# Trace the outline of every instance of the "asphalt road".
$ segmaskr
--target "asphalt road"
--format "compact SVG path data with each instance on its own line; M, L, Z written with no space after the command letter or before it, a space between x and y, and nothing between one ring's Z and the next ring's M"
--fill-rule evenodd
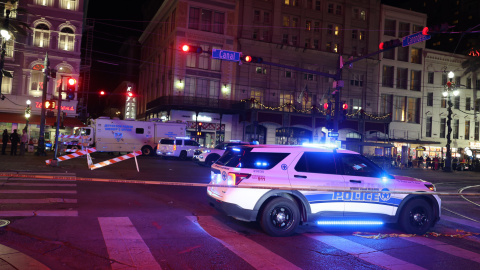
M39 174L57 174L56 179L1 178L0 218L12 222L7 226L0 228L0 244L21 251L52 269L311 269L422 269L478 269L480 265L480 239L477 235L465 236L465 232L480 233L479 197L464 199L458 196L442 197L444 203L443 218L432 231L444 236L394 237L402 233L396 226L344 229L328 229L303 225L293 237L273 238L264 234L258 224L241 222L224 216L207 204L205 188L140 184L89 182L62 180L62 176L75 175L81 177L154 181L208 183L210 175L209 168L199 166L190 161L165 160L157 157L138 157L139 173L133 158L125 161L92 171L88 169L85 157L62 162L57 167L45 167L45 158L28 155L24 157L0 156L0 170ZM436 183L438 191L456 192L465 187L465 192L479 192L480 173L470 172L447 173L417 169L404 170L393 170L389 173L416 177ZM101 161L115 157L106 154L95 153L93 162ZM24 216L4 215L10 211ZM375 235L378 239L366 238Z

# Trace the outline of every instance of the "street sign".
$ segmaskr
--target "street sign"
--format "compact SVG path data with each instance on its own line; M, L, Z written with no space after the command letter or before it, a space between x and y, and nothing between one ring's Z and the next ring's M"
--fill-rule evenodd
M337 132L329 132L328 135L328 137L338 137L339 135L339 133Z
M217 59L225 60L230 61L234 61L238 62L240 59L240 53L238 52L215 49L212 49L212 58Z
M422 32L418 32L418 33L407 36L404 37L402 41L402 46L405 47L409 46L410 45L428 40L431 38L431 35L423 35Z

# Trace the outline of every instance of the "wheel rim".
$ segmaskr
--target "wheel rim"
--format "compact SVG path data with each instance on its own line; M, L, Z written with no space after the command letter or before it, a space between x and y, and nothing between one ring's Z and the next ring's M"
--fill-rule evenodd
M409 220L411 225L416 228L423 228L429 224L429 218L426 209L423 207L417 206L410 211Z
M289 208L281 206L277 206L279 207L275 207L271 212L270 219L272 226L277 229L284 230L288 229L293 223L294 222L293 213Z

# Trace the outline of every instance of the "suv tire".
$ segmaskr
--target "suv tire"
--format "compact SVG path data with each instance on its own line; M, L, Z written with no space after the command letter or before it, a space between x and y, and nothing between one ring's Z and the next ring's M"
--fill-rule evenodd
M272 200L266 204L261 213L260 222L261 226L266 233L272 236L288 236L294 233L299 223L300 219L300 215L299 208L296 202L290 199L279 197Z
M205 166L210 167L220 158L219 155L215 154L212 154L208 156L205 162Z
M180 160L186 160L187 158L187 152L184 150L182 150L179 155Z
M420 198L409 200L403 208L401 213L399 222L403 230L408 233L412 234L423 235L432 227L434 218L433 213L432 207L425 200Z

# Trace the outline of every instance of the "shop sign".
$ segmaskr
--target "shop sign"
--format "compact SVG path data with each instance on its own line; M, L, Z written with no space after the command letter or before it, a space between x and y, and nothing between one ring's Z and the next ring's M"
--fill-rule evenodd
M426 149L426 148L422 146L420 146L416 147L416 150L419 151L425 151Z
M469 144L471 149L480 149L480 142L470 142Z
M192 115L192 119L195 121L204 122L211 122L212 120L212 118L211 117L199 115L197 118L196 115Z

